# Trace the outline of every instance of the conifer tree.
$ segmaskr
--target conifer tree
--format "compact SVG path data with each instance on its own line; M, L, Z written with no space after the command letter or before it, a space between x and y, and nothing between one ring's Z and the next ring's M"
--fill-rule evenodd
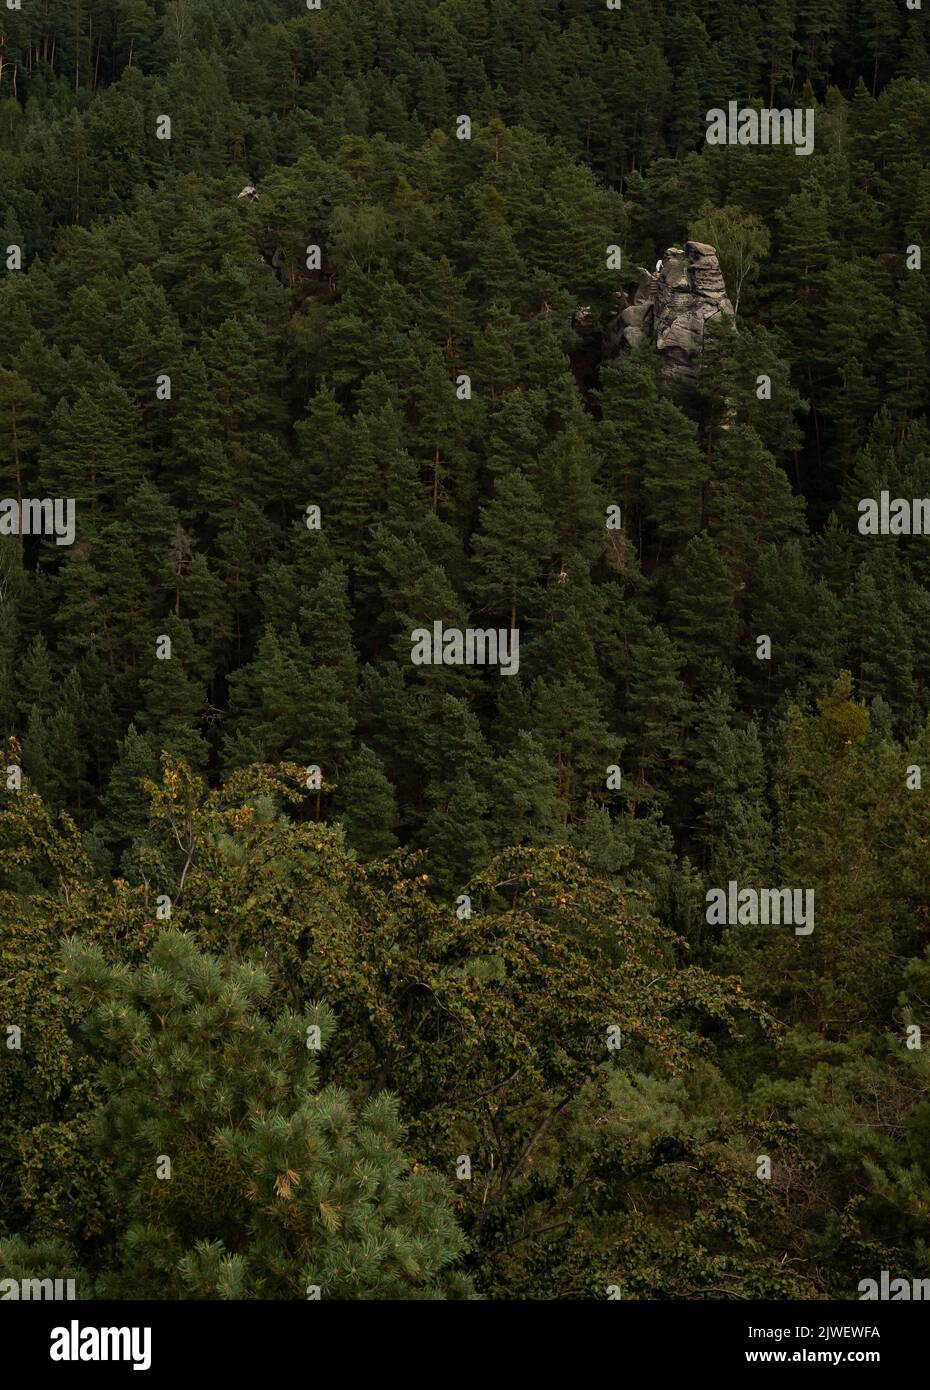
M393 787L385 774L381 760L367 745L363 744L349 757L340 783L338 800L349 843L356 849L362 859L374 858L389 853L398 846L396 831L399 818Z
M86 1042L104 1059L92 1140L110 1157L110 1185L127 1223L98 1291L123 1297L305 1299L314 1284L325 1298L427 1298L469 1295L469 1282L451 1268L465 1245L453 1217L448 1189L437 1175L410 1171L395 1101L385 1093L359 1110L344 1090L318 1084L318 1056L333 1036L334 1015L321 1003L298 1015L280 1004L267 973L251 963L235 964L201 952L190 936L165 930L155 940L145 969L113 968L97 945L71 941L63 954L63 980L83 1006Z
M538 493L531 483L517 471L510 471L498 480L493 497L482 510L478 531L473 538L473 588L484 613L513 629L517 627L519 616L529 604L529 592L543 573L555 546L553 530Z

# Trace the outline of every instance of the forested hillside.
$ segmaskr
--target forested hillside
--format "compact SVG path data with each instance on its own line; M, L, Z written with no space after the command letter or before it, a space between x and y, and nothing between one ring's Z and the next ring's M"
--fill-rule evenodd
M861 499L930 497L930 56L926 14L899 0L622 0L320 0L25 0L0 15L0 488L6 499L73 499L74 543L0 522L0 1025L0 1274L77 1277L79 1298L409 1298L854 1299L863 1278L930 1278L930 711L930 554L923 534L862 532ZM671 381L651 341L615 352L617 316L671 247L715 247L735 316L709 329L695 382ZM729 104L814 110L814 150L708 143L706 113ZM411 661L411 634L434 626L519 631L519 669ZM708 893L740 888L814 891L813 931L711 918Z

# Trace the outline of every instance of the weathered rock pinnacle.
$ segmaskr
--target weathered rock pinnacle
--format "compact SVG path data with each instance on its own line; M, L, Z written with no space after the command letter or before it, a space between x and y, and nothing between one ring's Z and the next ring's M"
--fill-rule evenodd
M700 356L703 350L705 327L708 320L735 317L726 289L715 247L688 240L684 248L670 247L664 253L660 269L646 276L637 289L631 303L626 304L605 334L605 359L613 365L646 336L662 356L665 371L676 378L691 381L697 378Z

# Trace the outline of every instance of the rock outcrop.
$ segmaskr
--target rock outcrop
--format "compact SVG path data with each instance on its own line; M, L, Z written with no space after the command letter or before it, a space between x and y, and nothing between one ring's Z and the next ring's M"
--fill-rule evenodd
M660 268L653 274L647 274L637 289L631 302L625 303L605 334L605 359L613 365L646 337L650 340L662 357L665 370L678 380L696 381L704 340L705 326L708 320L735 317L726 289L715 247L689 240L683 248L671 247L666 250Z

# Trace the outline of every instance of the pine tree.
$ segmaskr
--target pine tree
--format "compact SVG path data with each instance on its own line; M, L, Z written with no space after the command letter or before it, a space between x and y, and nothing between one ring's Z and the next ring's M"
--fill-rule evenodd
M717 545L709 535L704 533L691 539L675 561L668 583L668 604L670 633L686 660L686 667L692 680L702 684L702 677L714 658L725 661L735 645L740 625L734 605L735 585Z
M399 817L394 790L377 755L363 743L358 749L348 760L339 787L338 801L349 842L364 860L390 853L398 845L396 833Z
M497 846L524 845L540 846L561 840L568 810L558 791L558 769L548 759L539 738L526 729L520 731L512 748L498 759L493 771L493 816L496 828Z
M141 836L148 820L149 800L143 789L142 781L156 779L159 769L158 751L155 733L143 736L131 722L124 738L119 741L117 756L112 768L104 800L106 814L105 827L107 838L112 842L131 843Z
M655 627L633 646L624 724L630 731L629 747L634 764L633 774L639 787L655 789L659 780L667 782L684 756L684 737L688 697L680 678L681 656L663 628Z
M184 758L197 768L205 763L208 752L199 728L204 702L203 688L194 673L198 665L197 653L189 622L171 615L163 620L157 633L152 633L151 652L139 687L145 703L138 719L143 732L148 733L159 750ZM167 636L171 643L170 658L164 659L156 655L156 640Z
M473 587L483 614L499 620L509 620L509 629L516 629L520 613L530 606L530 593L542 574L555 548L553 529L538 493L530 482L518 472L512 471L498 478L493 497L482 509L478 530L472 539L473 561Z
M33 640L20 661L18 673L19 707L21 716L26 717L35 708L41 715L50 713L54 700L55 685L51 658L44 635L40 632Z
M783 542L805 532L804 501L794 496L786 474L776 463L753 428L748 425L734 425L722 435L715 460L715 478L708 501L708 517L717 545L727 561L735 582L743 587L751 575L757 555L766 544Z
M39 441L37 429L42 402L39 395L23 375L0 368L0 465L4 482L12 486L11 494L21 504L26 491L25 486L26 466ZM24 540L20 529L20 546Z
M690 762L694 770L700 821L700 838L704 842L708 882L726 882L729 878L762 883L767 877L772 853L769 809L765 800L765 758L756 723L738 727L729 695L719 687L708 694L696 710L689 738L692 750Z
M430 851L431 879L437 889L449 896L453 896L488 859L488 844L484 824L487 801L470 772L459 767L454 776L447 776L427 788L426 799L429 810L419 837L422 845Z
M237 964L203 953L189 936L164 930L153 943L148 965L135 971L110 966L99 946L72 941L63 956L63 977L69 990L85 1002L84 1036L103 1061L104 1098L94 1114L94 1140L109 1157L109 1184L126 1222L98 1288L104 1296L132 1297L157 1287L166 1297L300 1299L316 1284L324 1298L418 1298L469 1295L469 1282L451 1268L464 1249L446 1186L436 1175L414 1172L401 1147L404 1132L395 1101L384 1093L359 1111L343 1089L319 1086L313 1030L325 1050L335 1029L332 1012L321 1003L298 1015L276 1001L268 973L251 963Z

